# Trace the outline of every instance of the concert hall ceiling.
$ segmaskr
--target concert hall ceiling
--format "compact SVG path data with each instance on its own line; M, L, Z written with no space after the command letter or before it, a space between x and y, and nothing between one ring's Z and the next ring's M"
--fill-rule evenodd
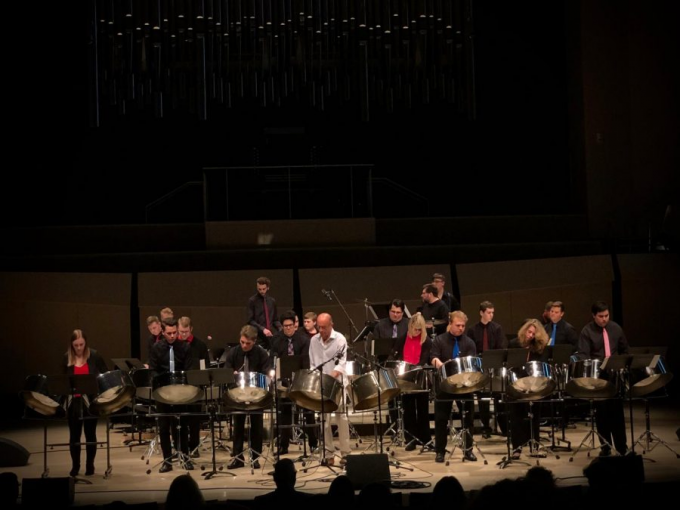
M299 105L320 110L356 105L362 121L370 121L372 111L388 112L435 104L446 105L468 119L475 118L472 0L91 0L88 16L88 66L91 127L101 125L107 115L124 116L136 111L148 112L158 119L176 113L189 113L202 120L226 114L232 108L276 108Z

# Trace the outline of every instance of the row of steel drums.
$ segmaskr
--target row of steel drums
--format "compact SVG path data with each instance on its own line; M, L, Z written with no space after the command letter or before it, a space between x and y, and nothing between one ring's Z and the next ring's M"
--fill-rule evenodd
M481 358L468 356L449 360L436 372L440 391L452 394L466 394L484 390L505 391L512 398L526 400L538 400L550 395L558 388L575 398L613 398L619 390L615 377L608 378L608 371L602 369L602 360L577 360L566 366L555 366L539 361L531 361L521 366L496 371L483 369ZM227 407L237 410L262 409L272 404L271 378L263 374L254 372L237 373L234 383L227 385L225 392L219 385L203 388L189 384L186 372L170 372L156 374L149 369L140 369L129 373L116 370L96 376L98 392L91 402L90 411L95 414L107 415L117 411L129 404L135 395L142 402L158 402L175 405L192 403L205 399L223 399ZM386 404L398 395L433 391L435 368L412 365L403 361L388 361L382 367L371 370L356 362L351 361L346 363L346 374L351 391L350 396L355 411L362 411ZM334 378L318 371L298 370L287 385L278 387L279 395L289 398L305 409L328 412L337 410L342 400L343 384ZM60 412L62 398L50 391L48 378L42 374L27 377L22 395L27 406L43 415L54 416ZM635 372L632 382L632 397L642 397L665 386L673 378L661 357L654 367Z

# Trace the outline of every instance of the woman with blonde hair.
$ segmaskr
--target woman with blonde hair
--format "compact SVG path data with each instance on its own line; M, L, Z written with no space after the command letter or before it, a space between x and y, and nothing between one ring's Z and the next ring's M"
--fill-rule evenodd
M86 476L92 476L95 470L94 463L97 447L96 429L98 420L89 414L88 410L91 396L75 394L67 400L67 411L69 430L69 440L72 465L70 476L74 477L78 475L80 468L81 446L81 437L84 429L86 441ZM98 375L108 371L106 364L100 355L93 349L89 348L86 335L82 330L77 329L72 332L69 348L65 354L63 363L64 371L67 375L85 375L89 374Z
M404 417L405 436L410 439L406 446L406 451L414 451L417 444L426 445L431 439L429 420L429 394L424 387L422 391L403 394L402 398ZM412 365L424 366L429 362L432 343L426 332L426 322L420 313L416 313L409 320L407 336L395 344L395 351L396 359L404 361ZM428 375L424 371L419 374L423 379Z
M531 436L530 427L534 427L534 438L539 438L540 406L533 406L534 414L533 421L528 420L529 404L522 402L508 403L509 409L511 440L513 448L512 459L519 459L523 445L528 442ZM548 346L549 338L541 322L536 319L528 319L520 328L515 339L509 341L509 348L522 348L527 350L527 362L534 361L547 362L549 357L546 347Z

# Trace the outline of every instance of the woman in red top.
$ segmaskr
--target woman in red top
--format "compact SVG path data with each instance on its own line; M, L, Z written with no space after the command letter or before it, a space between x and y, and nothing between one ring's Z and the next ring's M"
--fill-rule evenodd
M72 465L70 476L74 477L78 475L80 468L81 444L81 437L84 427L86 443L93 443L86 445L86 476L94 475L94 461L96 454L97 444L96 429L98 420L90 415L88 410L90 398L86 395L75 395L69 398L67 408L70 450ZM107 372L107 368L103 359L92 349L88 347L86 337L82 330L77 329L72 332L70 346L64 357L65 373L69 375L79 375L92 374L97 375Z
M426 445L431 439L429 415L429 392L424 388L418 392L403 394L402 399L404 411L404 426L407 438L412 438L405 448L406 452L415 450L417 444ZM413 365L423 366L429 363L432 340L427 336L425 320L421 314L417 313L409 319L408 333L405 339L395 345L397 359L405 361ZM428 374L423 371L420 375L425 379Z

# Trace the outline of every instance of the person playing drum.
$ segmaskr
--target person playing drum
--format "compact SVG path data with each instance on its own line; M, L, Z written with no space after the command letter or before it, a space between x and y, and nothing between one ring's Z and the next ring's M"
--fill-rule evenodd
M615 354L629 354L629 345L627 339L620 325L610 319L609 305L602 301L596 301L591 308L593 320L584 327L580 334L578 345L579 357L583 359L603 359ZM612 442L619 454L624 455L628 452L622 399L614 398L595 402L596 414L596 422L598 433L608 442ZM607 456L611 454L611 448L606 444L602 444L600 456Z
M159 374L187 370L191 368L192 362L189 346L186 342L178 341L178 322L173 318L165 318L162 322L163 339L154 345L150 359L150 368ZM172 448L170 440L170 431L173 419L171 416L161 416L159 420L159 432L162 452L164 460L158 472L163 473L173 470L172 464L168 461L172 456ZM186 426L182 426L178 435L177 429L173 426L173 438L175 446L179 444L183 453L188 455L188 432ZM182 412L181 406L175 406L157 401L157 412L162 413ZM188 462L185 466L188 470L194 469L192 463Z
M334 330L332 316L327 313L320 313L317 318L317 327L320 332L311 339L309 348L310 362L310 368L313 369L324 363L322 372L341 381L345 371L347 352L347 342L344 335ZM341 404L335 414L337 422L340 450L343 457L350 453L349 430L349 424L347 416L344 410L344 404ZM325 449L332 455L334 454L333 439L331 424L331 413L325 413L324 422L325 422L324 439ZM329 465L334 465L334 458L330 457L327 461ZM325 362L335 358L335 362Z
M67 401L67 413L68 419L70 452L72 463L72 468L69 474L73 477L78 475L80 468L81 447L80 443L84 427L86 442L86 476L92 476L95 471L94 463L97 447L96 429L98 420L87 413L90 397L83 395L74 395ZM93 349L89 348L85 334L81 329L77 329L72 332L69 350L65 353L63 362L64 372L68 375L85 375L90 374L99 375L108 371L106 364L100 355Z
M404 410L404 426L407 433L412 439L405 447L406 452L415 450L417 444L425 445L429 442L431 437L429 423L429 391L423 391L419 392L409 393L402 395L402 402ZM398 340L395 346L395 357L408 363L421 366L429 364L432 341L427 334L425 321L420 313L416 313L408 322L408 332L405 338Z
M295 331L295 312L289 311L281 315L280 320L282 327L282 331L276 334L271 343L270 356L281 358L287 356L303 356L308 363L310 338L300 330ZM281 423L278 455L287 455L291 437L291 427L293 422L292 401L287 398L279 398L279 414ZM313 411L305 410L303 414L307 425L306 432L309 441L309 445L312 450L317 449L317 437L315 431L315 419Z
M456 357L476 356L476 347L474 341L464 334L468 318L466 314L461 311L456 311L449 314L449 323L447 332L437 336L433 342L431 353L431 364L439 369L448 361ZM451 411L453 395L439 392L435 404L435 447L436 453L435 462L441 463L445 462L445 457L447 438L447 426ZM476 461L477 459L472 450L473 446L472 433L474 417L474 401L471 397L464 400L458 400L457 404L460 410L464 405L465 417L464 427L467 431L463 438L464 459L470 461Z
M539 427L540 419L538 406L534 406L534 420L529 424L528 417L529 404L525 402L515 402L507 404L509 411L511 444L513 448L512 458L516 460L520 457L523 445L530 440L530 427L534 427L534 437L539 438ZM528 319L520 328L516 337L509 342L508 348L522 348L528 350L526 361L534 361L549 362L549 356L546 348L549 342L549 337L540 321L536 319Z
M258 330L253 326L248 325L241 327L239 345L229 350L226 359L225 368L233 370L235 375L241 372L252 372L264 374L270 370L270 360L269 355L263 347L256 345L258 338ZM245 428L246 414L233 414L233 421L234 430L233 449L234 458L226 468L231 469L237 469L246 465L243 451L245 435ZM263 436L263 415L261 410L250 414L250 433L252 456L251 460L253 469L259 469L260 465L257 459L262 452Z

